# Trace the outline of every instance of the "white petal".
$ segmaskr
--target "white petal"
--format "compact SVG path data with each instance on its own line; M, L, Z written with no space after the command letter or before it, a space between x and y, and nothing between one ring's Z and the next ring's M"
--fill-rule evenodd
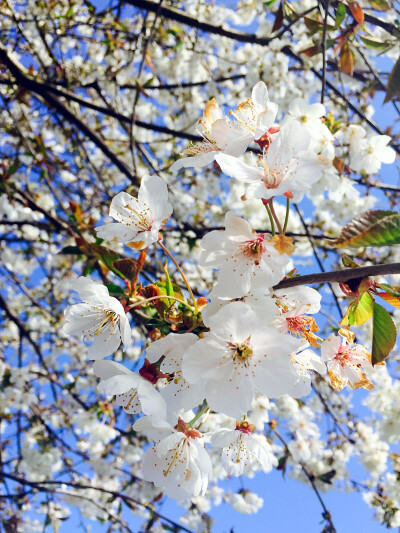
M111 223L103 225L97 228L96 229L97 236L102 239L109 241L111 241L115 239L122 243L126 243L132 241L136 237L138 233L137 229L133 226L128 226L124 224L120 223Z
M209 319L210 328L213 334L216 335L222 339L234 343L238 343L245 342L251 335L257 327L259 323L257 316L253 310L246 304L242 302L232 302L225 306Z
M256 168L250 166L242 162L235 157L229 155L223 154L218 154L215 159L220 166L222 171L228 176L233 177L244 183L260 182L261 180L260 171Z
M100 331L98 335L94 335L93 343L90 347L88 351L88 358L93 360L96 359L101 359L106 356L111 354L116 351L119 347L121 343L121 339L119 330L117 326L112 326L111 322Z

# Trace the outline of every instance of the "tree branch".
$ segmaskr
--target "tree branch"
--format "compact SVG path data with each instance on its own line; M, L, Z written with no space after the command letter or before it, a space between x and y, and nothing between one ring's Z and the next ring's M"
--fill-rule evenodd
M391 263L393 264L374 265L356 268L352 268L335 271L326 272L306 275L285 279L273 287L275 290L310 284L335 282L340 283L344 283L350 280L374 276L389 275L400 274L400 263Z
M164 7L160 9L159 14L171 20L177 21L206 32L222 36L236 41L265 46L279 36L269 37L258 37L254 34L251 34L224 29L222 26L217 26L204 22L202 22L181 12ZM347 106L379 134L384 135L383 131L353 104L330 82L326 80L326 86L346 103ZM139 8L154 12L158 11L158 4L147 0L124 0L124 2ZM281 50L282 53L298 61L303 64L302 59L291 50L290 46L286 45ZM322 81L323 75L312 67L310 70ZM381 26L378 22L384 22L372 17L376 22L369 21ZM395 151L400 154L400 148L394 146Z
M125 163L119 159L117 155L112 151L109 148L96 132L91 129L87 124L71 111L57 98L47 90L45 85L40 83L24 74L20 67L9 57L5 48L0 47L0 62L7 66L12 75L15 77L17 84L33 92L43 98L46 104L52 107L64 117L67 121L76 126L114 163L121 172L127 176L132 183L137 183L137 179L131 172Z

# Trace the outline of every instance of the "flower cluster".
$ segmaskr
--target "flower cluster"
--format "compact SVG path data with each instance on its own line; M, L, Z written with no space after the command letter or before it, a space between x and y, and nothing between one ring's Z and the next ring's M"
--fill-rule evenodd
M340 390L345 386L373 388L366 374L371 371L370 355L363 346L354 344L354 335L347 328L340 331L344 340L334 335L323 341L317 334L319 329L313 316L320 310L321 294L309 287L279 289L279 282L290 275L295 247L291 238L286 235L290 202L298 202L332 165L332 136L322 120L326 109L321 105L294 100L282 125L275 123L279 106L269 101L267 87L260 81L254 88L250 97L225 118L214 98L208 102L198 128L204 142L185 149L184 157L174 163L171 170L215 164L226 174L245 184L245 199L258 199L269 214L272 233L257 233L246 220L229 211L225 214L225 229L209 231L201 241L198 265L206 271L217 270L215 281L209 294L196 299L185 275L163 243L162 229L172 212L166 184L160 177L143 177L137 199L122 191L112 201L109 215L119 222L97 228L98 237L142 250L153 244L159 247L175 264L192 298L187 301L181 289L172 283L165 267L166 282L144 286L130 285L129 297L121 302L109 295L106 287L81 277L73 285L84 303L72 305L66 312L65 334L82 334L93 341L88 357L96 360L92 371L100 380L98 391L116 397L116 402L127 414L142 415L132 428L155 443L143 454L142 475L169 496L181 500L204 495L210 482L219 476L212 458L219 455L225 475L240 475L261 470L268 472L278 464L272 446L261 432L265 419L256 412L260 403L268 404L269 399L284 397L300 398L310 393L313 374L328 375L335 389ZM146 347L145 360L140 372L133 372L117 362L100 359L117 350L122 342L126 348L132 343L128 315L137 310L150 314L156 327L149 333L153 341ZM289 444L288 451L296 461L307 461L311 456L307 431L296 430L297 439ZM258 143L260 153L256 161L243 162L240 158L252 142ZM274 206L274 198L284 196L287 206L285 221L279 219ZM220 416L220 423L207 429L207 417ZM315 352L322 344L322 358Z

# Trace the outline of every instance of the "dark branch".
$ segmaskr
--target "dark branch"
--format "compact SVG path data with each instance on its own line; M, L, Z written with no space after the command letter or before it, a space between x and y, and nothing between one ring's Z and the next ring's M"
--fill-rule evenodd
M306 275L285 279L273 287L275 290L304 285L319 283L328 283L332 282L343 283L353 279L360 279L371 276L375 276L400 274L400 263L393 263L391 264L377 265L326 272Z

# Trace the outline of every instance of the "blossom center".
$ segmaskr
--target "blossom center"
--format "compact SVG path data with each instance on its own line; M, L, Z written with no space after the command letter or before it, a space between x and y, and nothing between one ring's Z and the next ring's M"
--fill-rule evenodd
M232 353L233 361L239 361L245 365L243 366L249 366L249 360L253 354L253 350L250 344L250 338L245 341L246 342L236 344L232 343L228 343Z
M103 311L105 315L105 317L104 315L100 321L101 322L97 322L95 331L93 333L98 336L101 332L108 328L108 327L111 323L113 329L119 320L117 313L111 310L108 310L104 309Z
M254 260L257 265L261 257L265 250L264 239L264 235L259 235L256 239L245 241L240 244L240 250L243 255L250 258Z
M341 344L334 358L342 367L352 363L352 359L353 351L350 347L346 347L345 345ZM356 366L360 366L362 365L358 365Z
M150 208L146 205L142 206L142 210L137 210L133 208L129 204L124 207L132 212L134 216L134 225L141 231L150 231L152 226L153 221L151 217L151 212Z
M300 316L295 316L293 317L286 317L287 327L290 332L298 332L303 330L304 325L303 318Z

